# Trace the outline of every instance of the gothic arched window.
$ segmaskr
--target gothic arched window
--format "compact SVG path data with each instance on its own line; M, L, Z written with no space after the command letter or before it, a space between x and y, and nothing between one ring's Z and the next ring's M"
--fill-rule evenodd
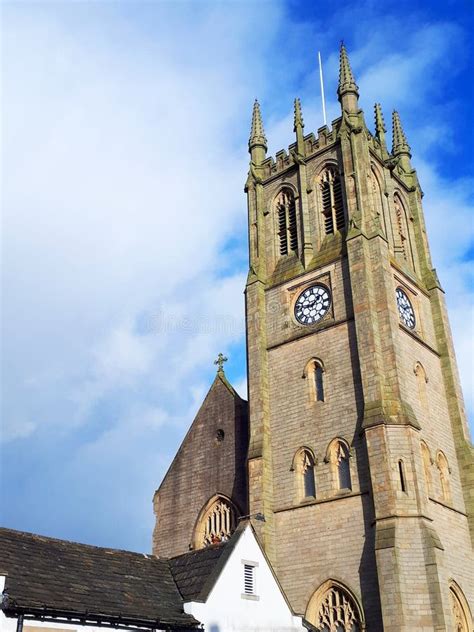
M299 501L309 498L316 498L316 493L315 474L314 470L315 466L315 459L311 451L306 448L300 448L296 454L293 461L293 470L295 471L297 478L297 492Z
M415 365L414 372L416 376L419 399L422 412L425 416L429 415L429 411L427 393L426 384L428 383L428 379L425 370L423 366L419 361Z
M384 234L388 237L387 225L386 224L384 209L382 188L375 167L371 164L371 170L368 176L369 180L369 190L372 196L373 206L375 216L378 218Z
M345 441L337 439L332 441L329 447L329 463L330 461L334 481L338 490L351 490L352 488L350 465L350 453L349 448Z
M279 193L276 200L276 208L278 224L279 246L280 255L286 255L292 252L298 252L298 237L297 216L295 198L292 190L288 188L284 188Z
M449 477L450 477L450 472L448 462L446 457L442 451L438 451L436 462L439 473L440 484L441 494L442 500L447 503L451 503L451 493Z
M326 234L332 234L336 232L344 230L345 226L345 220L341 180L339 175L334 167L327 167L323 173L320 180L321 200L322 211L324 222L324 229Z
M343 586L337 582L329 580L318 589L309 602L305 617L319 632L361 632L365 630L365 623L362 611L356 600L350 592Z
M469 611L469 607L466 599L460 588L453 582L451 581L449 589L451 609L453 620L453 626L452 628L453 632L470 632L469 621L473 621Z
M396 193L394 197L395 220L396 226L396 234L397 232L395 247L395 254L398 258L403 259L413 265L409 228L406 209L401 197Z
M196 550L202 548L225 541L231 536L236 527L237 516L235 508L229 499L220 496L216 496L206 503L202 510L196 526L193 541L193 546Z
M420 448L421 446L421 452L426 489L427 496L431 496L432 492L432 486L431 463L431 458L430 451L427 445L424 441L421 441Z
M303 374L303 378L308 378L309 392L311 401L323 402L325 399L324 377L325 369L322 361L317 358L312 358L306 365Z

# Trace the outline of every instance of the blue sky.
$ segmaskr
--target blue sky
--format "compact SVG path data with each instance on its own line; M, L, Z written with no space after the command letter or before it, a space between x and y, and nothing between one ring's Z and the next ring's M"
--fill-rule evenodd
M218 351L228 355L227 374L242 394L245 390L243 291L247 269L245 178L247 171L247 142L253 98L260 98L271 154L293 142L292 105L295 96L301 97L307 133L322 125L316 58L318 49L323 54L329 121L339 115L336 93L339 41L346 41L369 127L375 100L382 104L388 124L393 107L400 111L424 192L424 205L434 262L445 286L468 411L473 419L473 240L472 67L472 7L466 2L364 2L40 2L2 3L3 252L2 257L2 422L1 519L2 525L95 544L149 551L153 521L151 498L212 380Z

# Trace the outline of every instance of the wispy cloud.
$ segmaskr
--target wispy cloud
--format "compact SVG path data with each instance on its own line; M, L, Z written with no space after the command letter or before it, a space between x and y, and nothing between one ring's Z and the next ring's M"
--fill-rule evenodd
M214 373L213 360L218 351L234 350L235 359L243 356L243 291L246 269L246 203L242 190L247 168L246 144L251 102L256 95L261 99L272 152L291 143L293 96L302 96L307 131L315 130L321 123L314 50L335 51L325 59L329 117L336 117L337 42L346 23L353 37L351 57L361 89L361 100L370 124L372 101L401 109L426 197L426 211L435 262L447 291L465 386L473 350L462 315L472 302L473 285L464 256L472 240L472 181L443 175L432 151L455 104L439 99L436 71L442 63L454 73L452 47L463 40L462 28L448 20L443 23L407 21L402 44L395 35L396 16L371 21L370 15L343 4L330 23L294 17L285 2L216 4L126 3L11 4L4 8L3 120L4 124L3 395L4 482L10 509L5 520L13 526L105 544L148 549L152 521L151 496L205 393ZM245 367L229 355L228 371L241 391L245 390ZM444 237L446 213L453 219L449 244ZM419 117L428 102L433 105L431 117ZM20 491L10 494L14 481Z

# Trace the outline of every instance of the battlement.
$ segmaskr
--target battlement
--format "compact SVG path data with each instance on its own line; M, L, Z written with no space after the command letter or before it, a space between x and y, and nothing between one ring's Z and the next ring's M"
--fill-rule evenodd
M331 130L326 124L319 128L317 138L312 132L304 136L303 140L304 144L304 158L308 158L315 154L319 151L335 142L337 138L337 132L340 126L341 116L332 122ZM270 156L263 161L262 166L264 173L264 179L266 179L283 172L296 164L295 155L297 152L297 144L296 142L289 145L288 150L282 149L277 152L274 157Z

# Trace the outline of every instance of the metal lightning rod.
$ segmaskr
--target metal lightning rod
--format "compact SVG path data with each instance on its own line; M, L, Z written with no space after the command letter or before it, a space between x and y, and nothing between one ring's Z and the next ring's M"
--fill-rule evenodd
M326 116L325 97L324 88L323 75L322 64L321 55L319 51L318 50L319 71L320 79L321 95L322 101L323 121L325 126L327 123Z

